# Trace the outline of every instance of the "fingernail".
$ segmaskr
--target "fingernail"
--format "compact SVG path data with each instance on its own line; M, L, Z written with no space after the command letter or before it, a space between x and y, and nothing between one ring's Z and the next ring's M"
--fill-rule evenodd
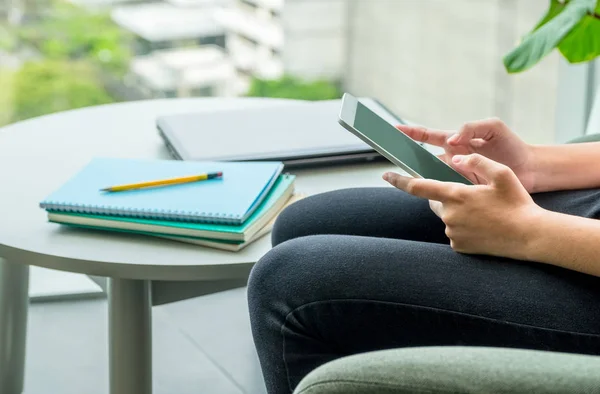
M464 156L462 155L456 155L452 157L452 162L456 164L458 164L463 160Z
M383 175L383 179L386 181L389 181L390 176L389 173L384 173Z

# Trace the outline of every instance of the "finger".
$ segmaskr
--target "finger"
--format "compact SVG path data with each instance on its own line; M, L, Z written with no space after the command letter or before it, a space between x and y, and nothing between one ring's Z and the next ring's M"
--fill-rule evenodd
M476 138L469 141L470 146L476 149L479 149L486 145L488 142L488 141L483 139L477 138Z
M449 182L443 182L427 179L406 177L392 172L384 173L383 179L395 187L417 197L428 199L430 200L443 201L449 200L452 194L452 190L456 185Z
M450 145L466 145L473 139L481 139L487 141L491 140L504 125L502 121L496 118L491 118L487 119L481 120L466 123L462 126L458 133L450 137L447 142Z
M452 158L452 162L455 167L462 172L467 173L472 173L479 179L483 179L488 183L500 186L513 185L518 179L512 170L508 167L485 157L479 154L465 155L467 156L457 155Z
M429 200L429 205L434 214L440 218L442 218L443 214L443 205L441 202L433 200Z
M451 134L451 133L446 131L430 129L420 126L398 125L397 129L401 131L408 136L414 140L420 142L426 143L437 146L441 146L445 145L446 141Z

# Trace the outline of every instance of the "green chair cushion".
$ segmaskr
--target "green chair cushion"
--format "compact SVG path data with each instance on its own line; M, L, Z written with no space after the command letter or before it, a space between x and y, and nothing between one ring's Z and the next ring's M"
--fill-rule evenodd
M595 142L600 141L600 134L591 134L583 136L574 139L568 142L569 143L578 143L591 142Z
M407 348L373 352L342 358L323 365L306 376L295 390L294 394L389 394L424 393L600 393L600 357L552 352L497 348L471 347L423 347L419 348Z

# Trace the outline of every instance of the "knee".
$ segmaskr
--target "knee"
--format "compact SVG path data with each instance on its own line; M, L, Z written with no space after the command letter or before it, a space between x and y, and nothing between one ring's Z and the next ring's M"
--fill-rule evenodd
M248 300L250 309L256 311L265 307L287 304L295 297L302 297L303 284L311 281L310 277L313 272L312 265L314 258L313 253L320 243L319 238L327 236L311 236L292 239L276 246L272 249L257 262L251 271L248 282Z
M279 215L274 225L272 232L272 245L275 246L289 240L314 233L315 229L314 219L315 211L317 205L316 196L311 196L298 201L284 209Z
M297 239L288 241L276 246L263 256L254 266L251 271L248 281L248 297L250 306L261 304L263 300L272 301L281 297L284 291L291 273L288 269L293 269L295 262L298 258L298 252L301 247L302 239Z

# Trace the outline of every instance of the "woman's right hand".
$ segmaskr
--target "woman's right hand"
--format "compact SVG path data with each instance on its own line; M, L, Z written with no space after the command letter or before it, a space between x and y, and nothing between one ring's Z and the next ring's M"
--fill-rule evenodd
M506 124L498 119L493 118L465 123L458 131L447 131L430 129L419 126L398 125L397 128L415 141L426 143L443 148L445 153L437 157L454 167L452 160L453 155L467 155L476 153L503 164L511 168L527 191L532 192L534 185L534 162L532 146L526 143L510 130ZM477 184L482 183L473 172L465 175Z

